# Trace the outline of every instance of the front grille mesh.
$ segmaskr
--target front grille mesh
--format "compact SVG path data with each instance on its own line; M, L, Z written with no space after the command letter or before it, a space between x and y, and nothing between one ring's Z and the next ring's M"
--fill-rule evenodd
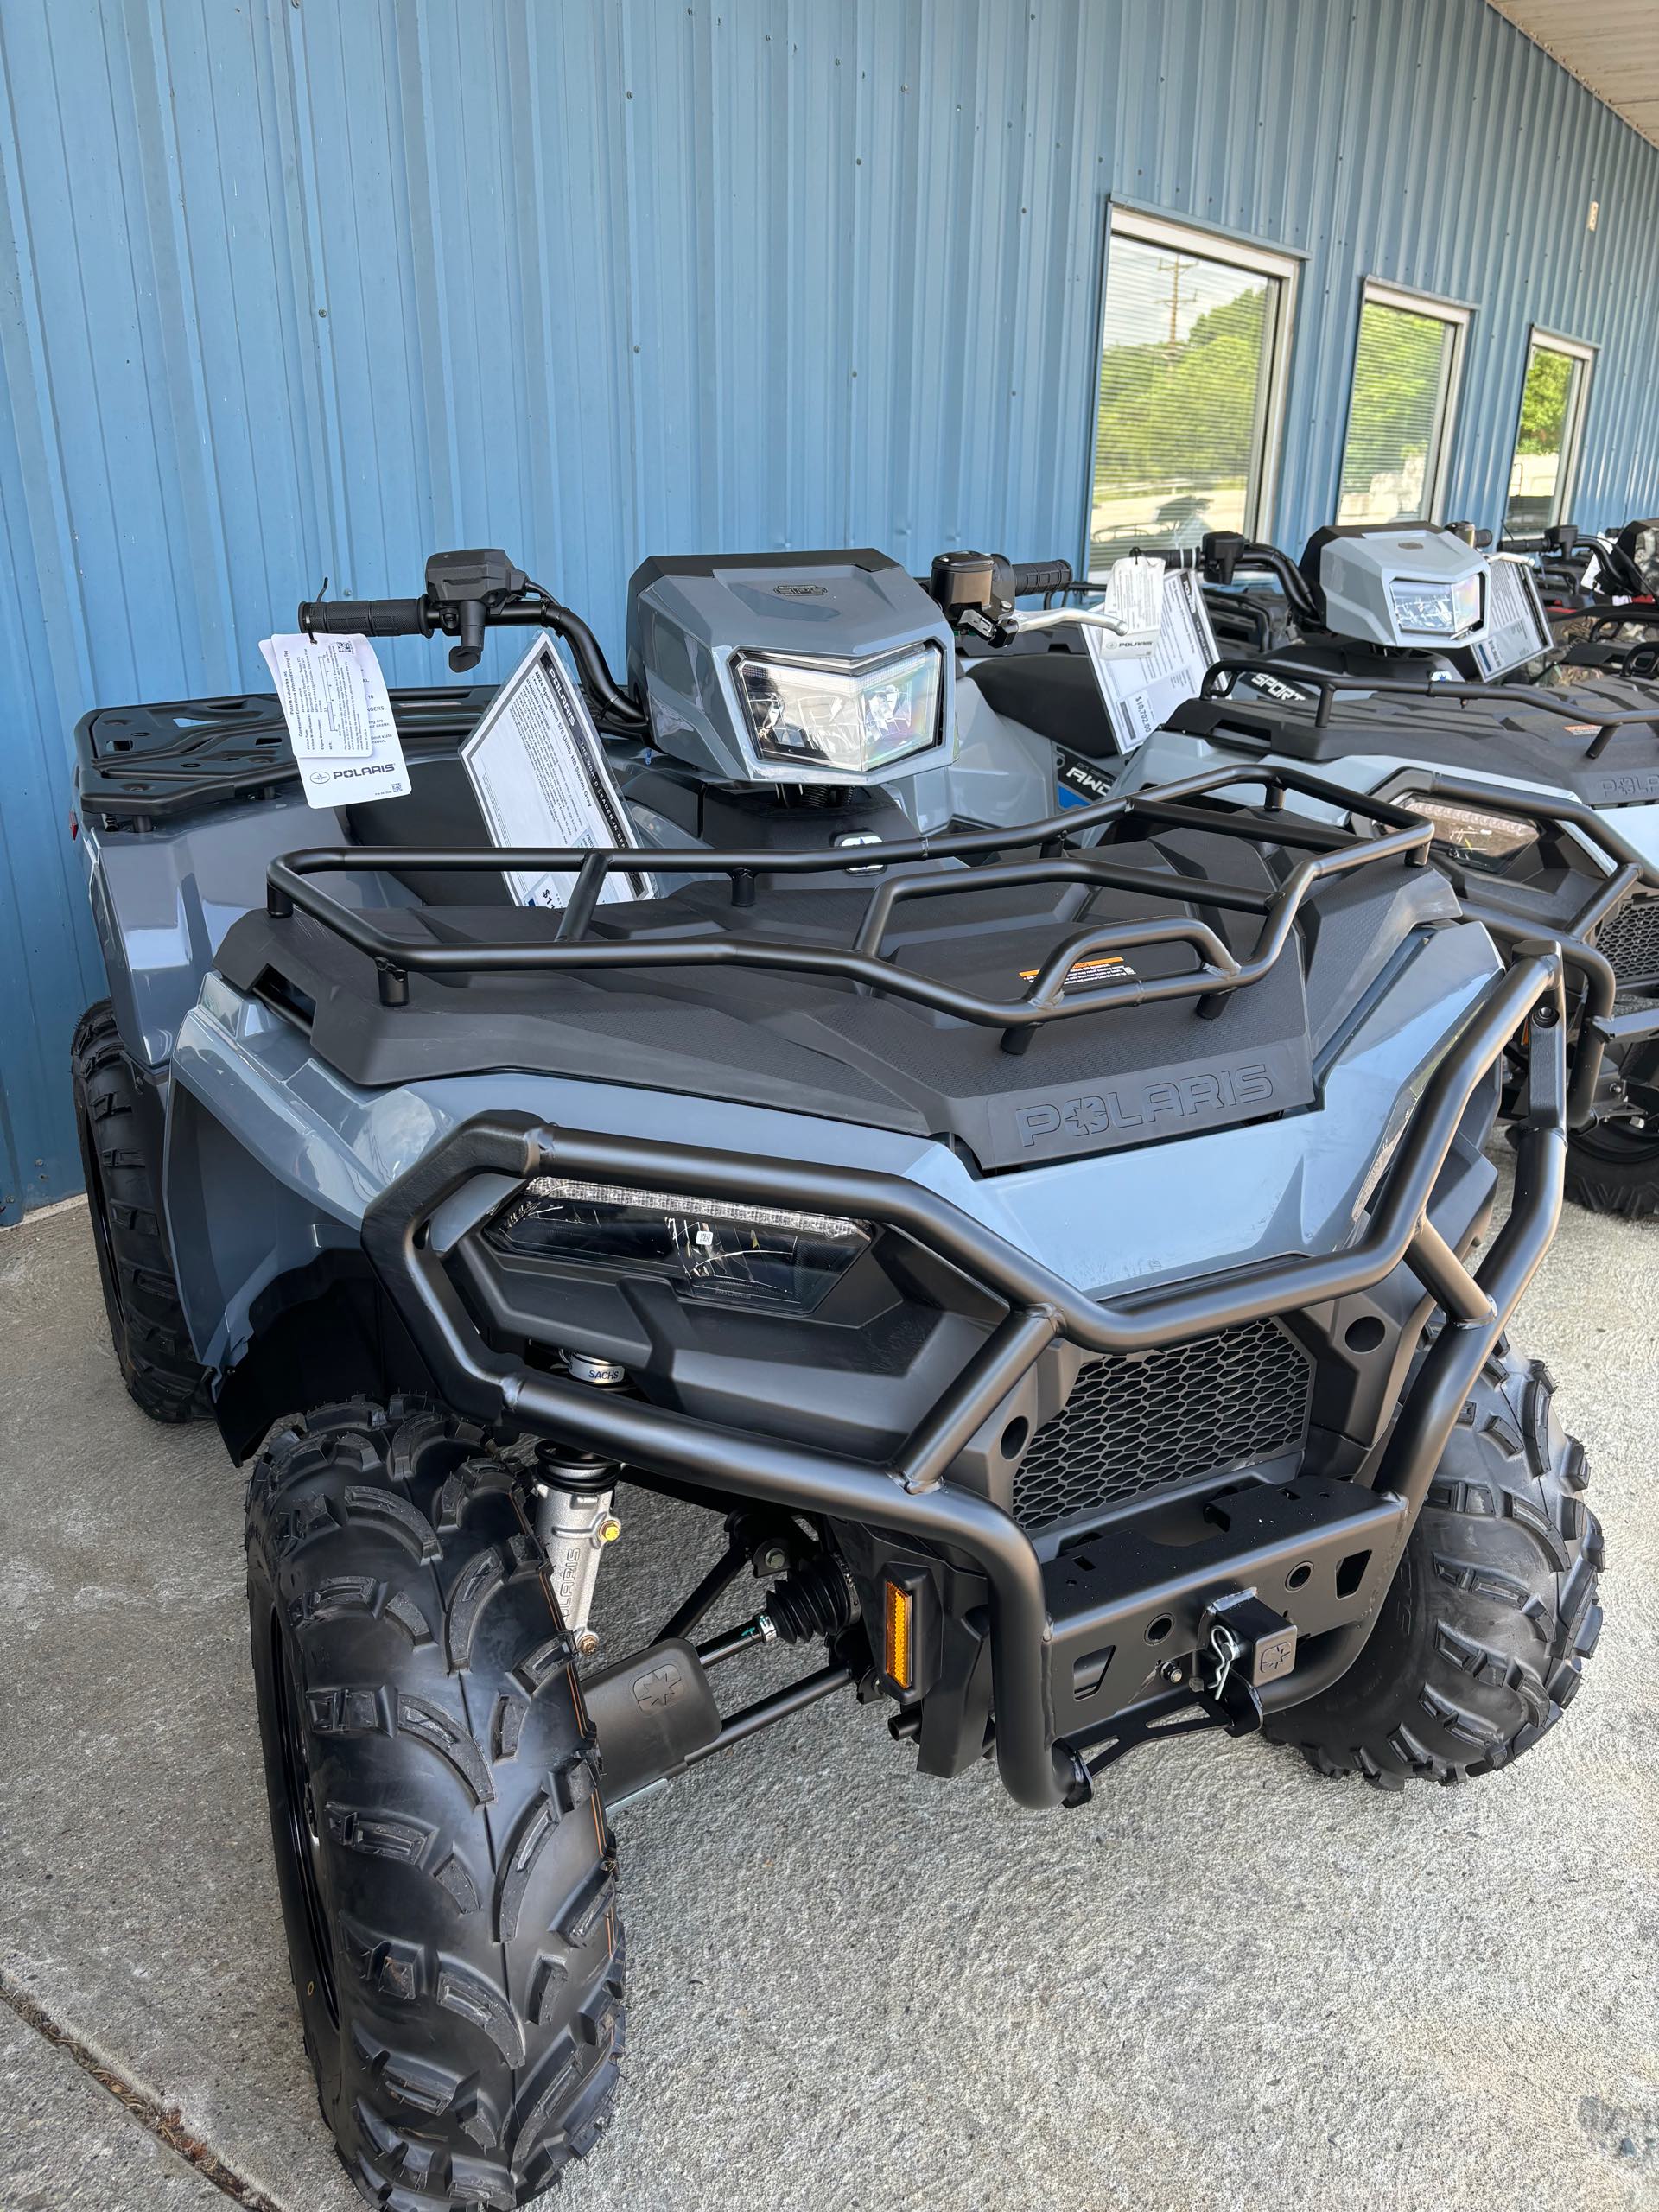
M1308 1425L1313 1369L1306 1354L1269 1319L1141 1357L1106 1357L1082 1370L1065 1408L1039 1428L1014 1477L1014 1516L1027 1530L1039 1530L1167 1483L1256 1464L1303 1446Z
M1624 983L1647 982L1659 976L1659 897L1634 899L1598 929L1595 945L1610 962L1618 982Z

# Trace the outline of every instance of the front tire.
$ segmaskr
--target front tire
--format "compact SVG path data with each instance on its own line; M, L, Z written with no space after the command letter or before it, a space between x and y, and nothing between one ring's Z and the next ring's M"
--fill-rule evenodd
M1600 1527L1581 1497L1588 1473L1583 1449L1555 1417L1549 1370L1501 1349L1490 1361L1464 1407L1373 1630L1356 1663L1324 1694L1270 1717L1266 1733L1300 1748L1320 1774L1359 1773L1376 1787L1397 1790L1409 1778L1452 1783L1497 1770L1537 1743L1572 1700L1602 1624L1597 1594L1603 1551Z
M1567 1198L1590 1211L1629 1219L1649 1218L1659 1213L1659 1137L1649 1129L1637 1131L1620 1121L1607 1120L1572 1134L1568 1141L1565 1191Z
M341 2158L368 2202L393 2212L512 2207L548 2186L594 2142L610 2114L624 2033L623 1955L613 1846L596 1788L598 1756L539 1548L524 1520L512 1471L483 1451L479 1433L423 1402L395 1400L386 1412L361 1402L321 1410L276 1434L256 1463L249 1486L247 1537L252 1656L281 1897L307 2046Z
M194 1357L151 1167L143 1141L139 1077L121 1041L109 1000L92 1005L76 1027L71 1047L72 1086L95 1250L113 1345L128 1393L150 1419L171 1424L206 1418L213 1411L207 1372Z

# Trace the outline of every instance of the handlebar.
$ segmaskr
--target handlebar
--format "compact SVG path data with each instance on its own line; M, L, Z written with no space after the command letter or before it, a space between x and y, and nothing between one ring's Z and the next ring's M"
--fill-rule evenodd
M1206 533L1200 542L1200 561L1207 579L1218 586L1230 586L1238 569L1251 569L1273 575L1288 605L1300 620L1323 627L1321 613L1316 597L1300 568L1281 550L1267 542L1249 540L1236 533Z
M448 635L458 640L449 652L450 667L460 673L477 666L487 627L521 626L550 628L569 645L583 692L599 720L614 734L633 737L649 730L648 717L630 693L617 684L589 626L513 565L499 548L435 554L426 564L427 591L419 598L301 602L296 619L303 634L355 634L378 637Z
M423 598L302 602L297 617L300 630L308 636L324 634L353 634L379 637L431 634L431 626Z
M1063 557L1049 561L1013 563L1014 596L1020 597L1064 589L1073 582L1074 574L1071 563Z

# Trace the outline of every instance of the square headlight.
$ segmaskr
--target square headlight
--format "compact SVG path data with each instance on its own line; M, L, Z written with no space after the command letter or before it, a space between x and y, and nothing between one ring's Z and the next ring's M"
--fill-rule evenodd
M938 646L926 643L860 663L792 660L757 653L739 653L732 663L757 756L768 764L813 774L860 775L934 746L940 740L941 662Z
M1452 639L1464 636L1481 625L1484 595L1480 576L1471 575L1449 584L1397 579L1389 582L1389 590L1395 622L1401 632Z

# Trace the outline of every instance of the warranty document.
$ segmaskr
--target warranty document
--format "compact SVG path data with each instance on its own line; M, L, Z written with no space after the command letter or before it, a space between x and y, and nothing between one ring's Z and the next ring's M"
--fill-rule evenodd
M606 760L602 741L550 634L542 633L498 693L461 753L493 841L502 848L635 849L639 842ZM503 871L518 904L560 908L568 903L575 879L574 871ZM601 897L603 904L655 895L652 878L642 870L618 870L607 874Z

